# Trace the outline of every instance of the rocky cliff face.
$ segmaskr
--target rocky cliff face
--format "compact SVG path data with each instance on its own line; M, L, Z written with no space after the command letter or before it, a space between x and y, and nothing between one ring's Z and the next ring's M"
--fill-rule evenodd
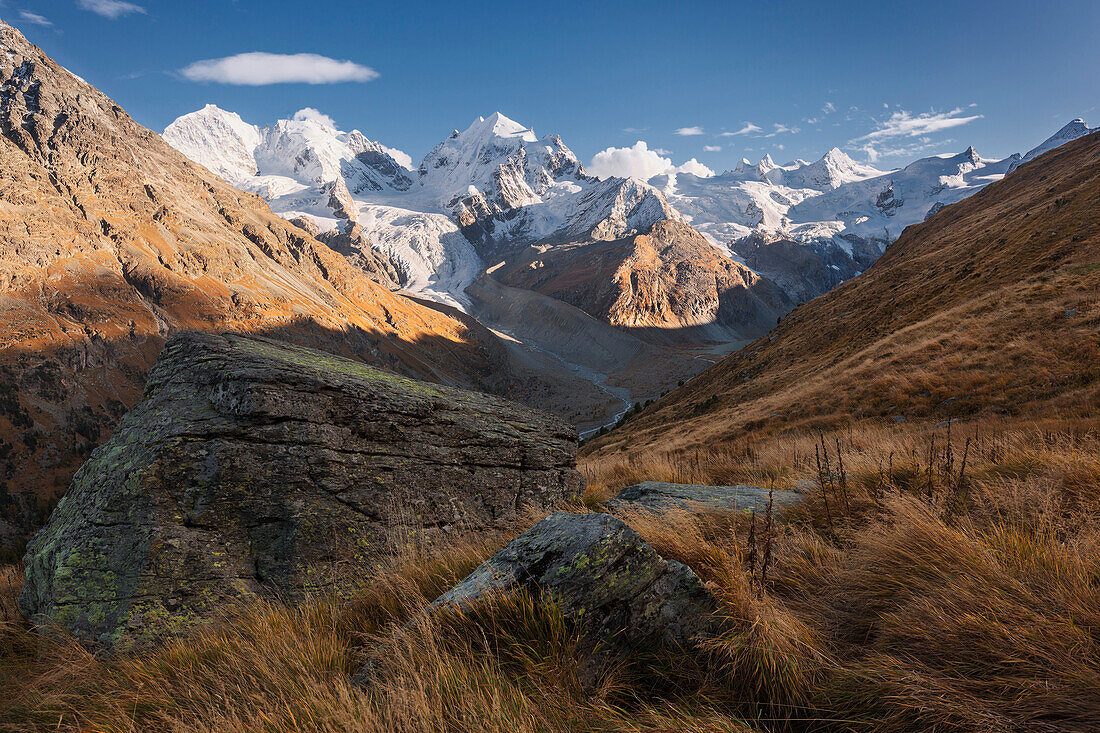
M617 326L652 334L657 340L717 341L755 337L768 331L793 305L782 290L745 267L723 256L691 226L671 219L657 222L647 233L581 247L533 248L524 259L496 275L509 285L529 288L574 305L593 316Z
M217 604L276 592L293 597L304 592L339 590L415 542L438 546L457 533L504 527L527 505L545 507L581 490L583 481L574 468L576 432L559 420L500 399L410 380L349 360L263 338L192 333L174 335L150 373L144 397L79 472L46 528L30 544L25 560L27 581L19 603L29 617L115 649L131 648L205 621Z

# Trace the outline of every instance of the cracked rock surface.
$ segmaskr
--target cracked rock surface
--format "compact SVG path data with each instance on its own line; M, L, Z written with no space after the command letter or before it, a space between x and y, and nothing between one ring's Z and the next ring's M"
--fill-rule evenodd
M661 648L693 649L703 639L720 633L723 621L716 600L689 566L664 558L623 521L606 514L576 514L556 512L527 530L432 604L436 607L449 606L463 608L495 594L524 590L554 598L565 615L578 622L583 640L582 651L588 652L581 670L584 682L593 683L601 670L640 650L646 652Z
M575 469L576 431L557 418L493 397L406 379L354 361L264 338L187 332L172 336L149 376L144 397L78 473L50 521L28 546L21 610L40 625L53 624L112 650L140 647L208 620L219 604L277 593L290 599L306 593L337 591L415 542L439 545L458 532L505 527L525 505L546 506L582 489L582 479Z
M736 512L765 512L769 501L769 492L767 488L748 485L720 486L680 484L651 481L646 481L625 488L607 504L610 509L642 509L661 512L673 509ZM788 490L772 491L775 511L800 503L804 497L800 492Z

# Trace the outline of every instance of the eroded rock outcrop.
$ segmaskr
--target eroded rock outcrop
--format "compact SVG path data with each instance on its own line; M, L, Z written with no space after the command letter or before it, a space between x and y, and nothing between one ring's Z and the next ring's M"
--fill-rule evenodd
M724 256L697 231L683 221L660 220L642 234L633 234L609 241L547 248L531 248L492 276L512 287L531 289L570 304L603 321L659 342L718 341L758 337L773 328L777 320L794 306L780 288L739 263Z
M723 512L765 512L769 502L769 492L767 488L748 485L720 486L680 484L646 481L623 489L608 505L609 509L644 510L661 512L673 509L714 511ZM802 502L803 495L797 491L785 490L775 490L771 492L776 510Z
M690 649L721 630L722 621L717 602L690 567L662 557L623 521L606 514L572 514L558 511L527 530L432 604L436 607L468 607L495 594L523 590L554 598L565 615L578 623L586 659L581 672L590 682L608 665L622 660L636 650L664 647Z
M404 549L410 538L436 546L458 532L507 526L526 505L547 506L581 489L582 479L575 469L576 431L556 418L489 396L405 379L358 362L263 338L188 332L172 336L149 376L143 400L123 419L113 437L81 468L50 521L28 546L21 609L40 625L55 623L80 637L116 649L134 648L201 623L226 599L246 599L275 592L292 598L306 592L339 590L346 582Z

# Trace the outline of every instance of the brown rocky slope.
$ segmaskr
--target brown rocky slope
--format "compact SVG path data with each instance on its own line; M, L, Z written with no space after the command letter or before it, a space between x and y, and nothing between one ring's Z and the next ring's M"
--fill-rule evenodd
M530 247L521 257L493 275L512 287L528 288L563 301L613 325L663 342L722 341L751 339L764 333L794 306L781 289L744 266L721 255L698 231L682 221L667 219L656 222L648 232L608 241L550 247Z
M588 447L597 456L619 451L679 450L724 443L748 432L827 427L849 416L895 419L968 417L973 416L1095 418L1100 386L1100 135L1088 135L1047 153L965 201L946 207L922 224L909 228L867 272L795 310L767 337L754 342L658 402L637 419Z

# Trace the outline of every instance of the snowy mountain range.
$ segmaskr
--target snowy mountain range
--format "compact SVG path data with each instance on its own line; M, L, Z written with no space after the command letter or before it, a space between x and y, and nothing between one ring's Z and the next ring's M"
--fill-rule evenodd
M358 131L340 132L327 117L309 109L265 128L247 124L236 114L211 105L175 120L162 134L171 145L240 188L259 194L284 218L310 217L323 233L356 221L375 248L389 256L401 274L404 289L462 308L464 290L484 268L484 262L536 242L603 240L646 231L658 220L680 218L663 195L646 184L628 179L599 180L586 174L582 164L557 136L537 137L534 132L498 113L474 121L465 131L455 131L425 156L415 171L407 168L408 155L370 140Z
M957 155L927 157L895 171L882 171L857 162L835 147L815 162L798 160L779 166L767 155L755 165L744 159L735 169L710 177L680 172L644 180L592 177L558 135L537 136L533 130L496 112L450 134L412 168L409 156L354 131L342 132L324 115L309 108L265 128L246 123L236 114L211 105L175 120L163 133L167 142L240 188L259 194L284 218L309 217L322 232L341 231L356 222L371 247L390 258L406 290L462 308L465 289L481 272L527 248L614 240L646 232L659 220L686 221L723 254L776 282L796 302L811 298L867 268L908 225L923 221L941 207L963 199L1045 151L1091 131L1082 120L1075 120L1030 152L1000 160L984 159L972 147Z

